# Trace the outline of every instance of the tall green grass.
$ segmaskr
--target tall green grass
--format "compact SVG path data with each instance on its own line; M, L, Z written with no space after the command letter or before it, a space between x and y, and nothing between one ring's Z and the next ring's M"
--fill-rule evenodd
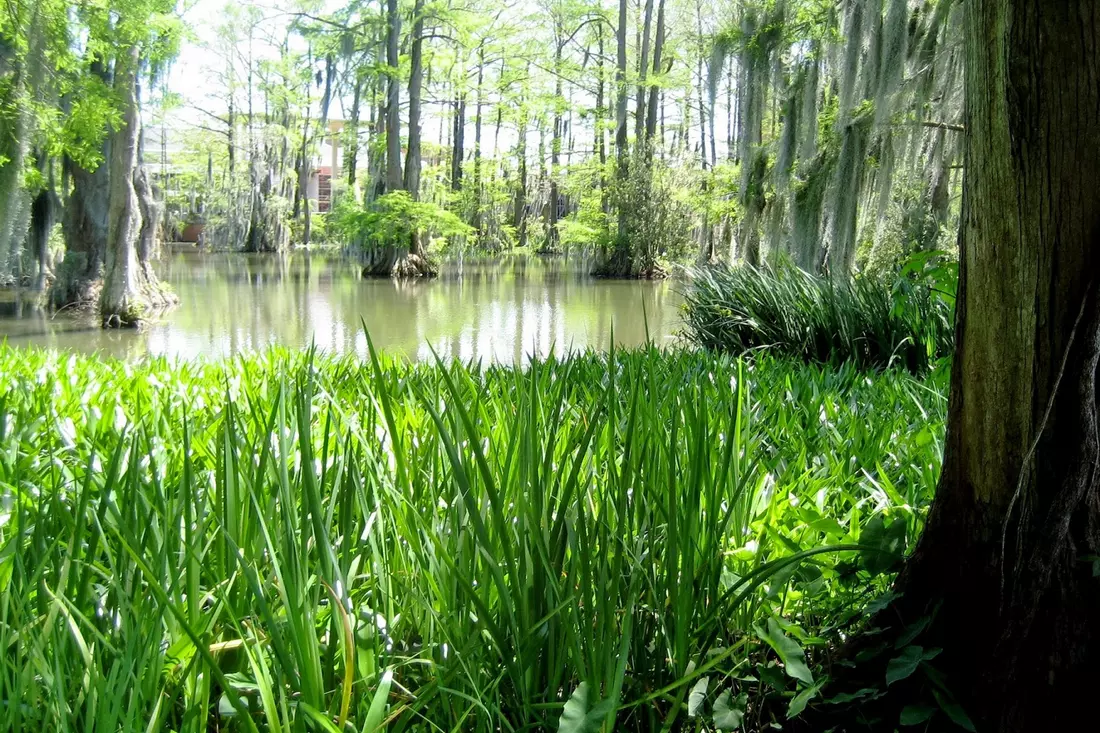
M696 346L738 354L761 350L823 363L850 362L862 367L881 368L898 365L917 373L929 370L936 361L950 355L953 347L954 284L939 282L954 270L937 266L922 257L892 282L868 276L841 283L807 273L788 264L770 268L713 266L696 270L684 296L685 336Z
M861 613L884 583L882 557L855 549L889 538L896 552L918 531L938 467L943 418L942 386L890 372L869 377L856 370L653 350L535 361L525 370L450 363L430 367L276 352L219 365L151 361L140 365L4 347L0 360L0 729L67 731L470 731L675 729L704 714L725 725L762 709L744 678L779 678L772 695L814 697L810 667L824 652L822 633Z

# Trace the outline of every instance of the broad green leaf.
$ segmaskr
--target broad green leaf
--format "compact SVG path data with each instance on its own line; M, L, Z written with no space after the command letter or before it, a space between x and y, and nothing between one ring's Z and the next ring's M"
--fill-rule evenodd
M938 690L933 689L933 694L940 707L956 725L963 729L972 733L976 731L974 724L961 706L945 694L941 694Z
M916 645L911 645L902 650L901 654L888 661L886 676L887 686L907 678L913 674L923 659L924 651L923 647Z
M688 703L688 714L690 718L696 718L706 698L706 695L709 684L709 677L701 677L693 687L690 693Z
M921 703L908 705L902 709L900 716L900 724L904 726L909 726L918 725L927 721L935 712L935 708L926 704Z
M827 679L823 677L814 685L803 690L793 697L789 705L787 717L790 719L798 717L804 710L810 701L816 697Z
M925 630L931 621L931 616L924 616L906 628L895 644L895 649L900 649L909 645Z
M796 641L786 636L774 617L769 617L766 631L758 624L754 624L754 628L759 638L767 643L776 652L783 664L788 675L808 685L813 685L813 677L806 663L803 649Z
M743 694L734 699L730 691L726 689L715 701L713 712L713 721L715 728L721 731L728 731L735 730L741 727L744 715L744 709L747 702L747 695Z
M840 693L825 701L831 704L845 704L860 700L867 698L873 698L881 695L881 691L874 688L863 688L855 692L849 693Z
M597 730L602 722L609 714L613 707L610 700L604 700L590 707L588 697L588 686L586 682L581 682L566 703L559 721L558 733L584 733Z

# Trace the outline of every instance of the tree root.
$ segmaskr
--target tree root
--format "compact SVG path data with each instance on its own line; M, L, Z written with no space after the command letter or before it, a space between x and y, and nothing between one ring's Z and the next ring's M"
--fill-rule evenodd
M362 270L362 276L366 278L382 278L405 279L433 278L438 275L438 267L428 258L423 255L415 253L399 253L395 248L389 248L374 256Z

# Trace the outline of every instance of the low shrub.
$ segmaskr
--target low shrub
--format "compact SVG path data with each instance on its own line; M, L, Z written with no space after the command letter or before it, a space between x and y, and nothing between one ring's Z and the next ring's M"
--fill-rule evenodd
M431 202L414 200L407 191L395 191L382 196L364 207L348 196L338 202L327 223L332 236L337 236L347 245L368 251L391 247L407 247L415 233L425 247L432 238L471 236L474 230L453 213Z

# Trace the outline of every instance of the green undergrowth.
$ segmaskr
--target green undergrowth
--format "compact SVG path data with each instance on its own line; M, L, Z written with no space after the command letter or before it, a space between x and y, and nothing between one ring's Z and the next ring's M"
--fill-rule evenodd
M945 384L941 375L920 382L904 372L864 373L761 358L747 361L700 352L647 350L536 361L523 370L452 363L430 366L276 351L220 364L120 361L0 348L0 729L68 731L331 731L755 730L822 700L833 645L886 589L895 563L920 530L941 458Z

